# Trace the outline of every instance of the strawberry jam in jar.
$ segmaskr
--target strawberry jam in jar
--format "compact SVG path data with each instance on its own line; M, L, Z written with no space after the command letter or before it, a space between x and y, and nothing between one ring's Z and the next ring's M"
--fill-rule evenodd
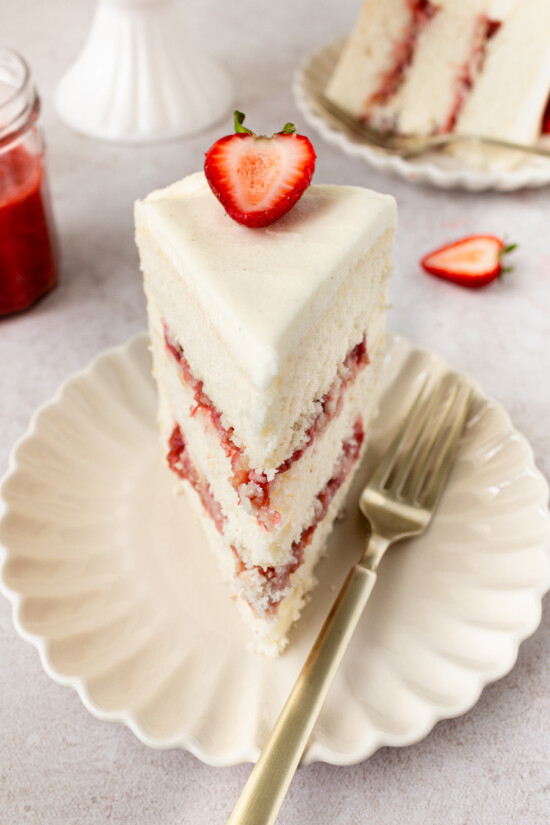
M57 247L44 164L44 146L39 119L40 103L27 65L21 57L11 50L0 47L0 316L24 310L55 286L57 279Z

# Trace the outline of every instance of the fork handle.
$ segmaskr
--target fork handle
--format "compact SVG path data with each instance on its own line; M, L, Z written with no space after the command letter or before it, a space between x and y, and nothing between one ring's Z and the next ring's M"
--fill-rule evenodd
M253 770L226 825L273 825L336 672L359 620L376 580L376 573L359 562L351 569L341 589Z

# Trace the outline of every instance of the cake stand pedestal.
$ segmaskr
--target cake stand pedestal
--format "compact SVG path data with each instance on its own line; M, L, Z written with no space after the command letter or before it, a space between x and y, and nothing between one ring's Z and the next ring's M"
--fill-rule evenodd
M175 0L99 0L88 38L81 53L62 78L56 91L55 105L60 118L72 129L89 137L122 142L148 142L185 136L207 128L226 115L231 106L233 93L232 84L225 72L199 49L186 33Z

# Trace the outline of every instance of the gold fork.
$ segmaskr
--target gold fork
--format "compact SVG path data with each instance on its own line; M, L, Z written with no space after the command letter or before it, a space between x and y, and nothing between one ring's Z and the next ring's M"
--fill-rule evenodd
M461 143L522 152L550 158L550 149L535 145L521 144L489 136L465 134L452 132L432 135L399 134L390 132L381 132L350 114L330 100L321 92L316 92L315 99L318 107L335 127L364 142L393 154L409 157L417 156L428 151L448 145Z
M457 377L448 376L439 380L433 389L428 387L429 379L425 381L391 446L360 496L359 507L371 526L371 533L361 559L352 567L346 579L231 815L227 825L273 825L331 684L376 580L379 563L390 544L422 533L430 523L455 457L458 444L468 413L471 396L470 386Z

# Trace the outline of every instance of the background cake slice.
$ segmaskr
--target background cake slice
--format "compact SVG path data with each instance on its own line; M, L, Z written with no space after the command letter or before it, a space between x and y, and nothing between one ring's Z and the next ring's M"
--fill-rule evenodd
M545 0L384 0L365 0L356 25L347 41L326 89L326 96L352 114L380 130L408 134L433 134L453 131L501 138L528 144L534 143L541 133L543 114L550 95L550 4ZM523 159L525 155L456 144L448 149L470 164L490 168L511 167Z
M502 137L518 143L533 144L540 137L544 111L550 100L550 2L543 0L516 0L502 24L488 44L482 72L466 98L457 118L456 131L468 134L479 134L495 137ZM480 147L470 147L465 153L465 147L457 145L451 148L455 155L481 166L496 170L504 169L525 159L525 155Z
M357 187L311 186L290 212L269 227L253 230L231 221L200 173L150 195L136 205L136 232L147 297L154 367L159 391L159 414L162 444L168 463L195 503L226 576L232 583L259 650L274 655L284 647L287 632L314 583L313 570L359 462L370 418L376 406L376 374L384 339L385 299L396 216L394 199Z

